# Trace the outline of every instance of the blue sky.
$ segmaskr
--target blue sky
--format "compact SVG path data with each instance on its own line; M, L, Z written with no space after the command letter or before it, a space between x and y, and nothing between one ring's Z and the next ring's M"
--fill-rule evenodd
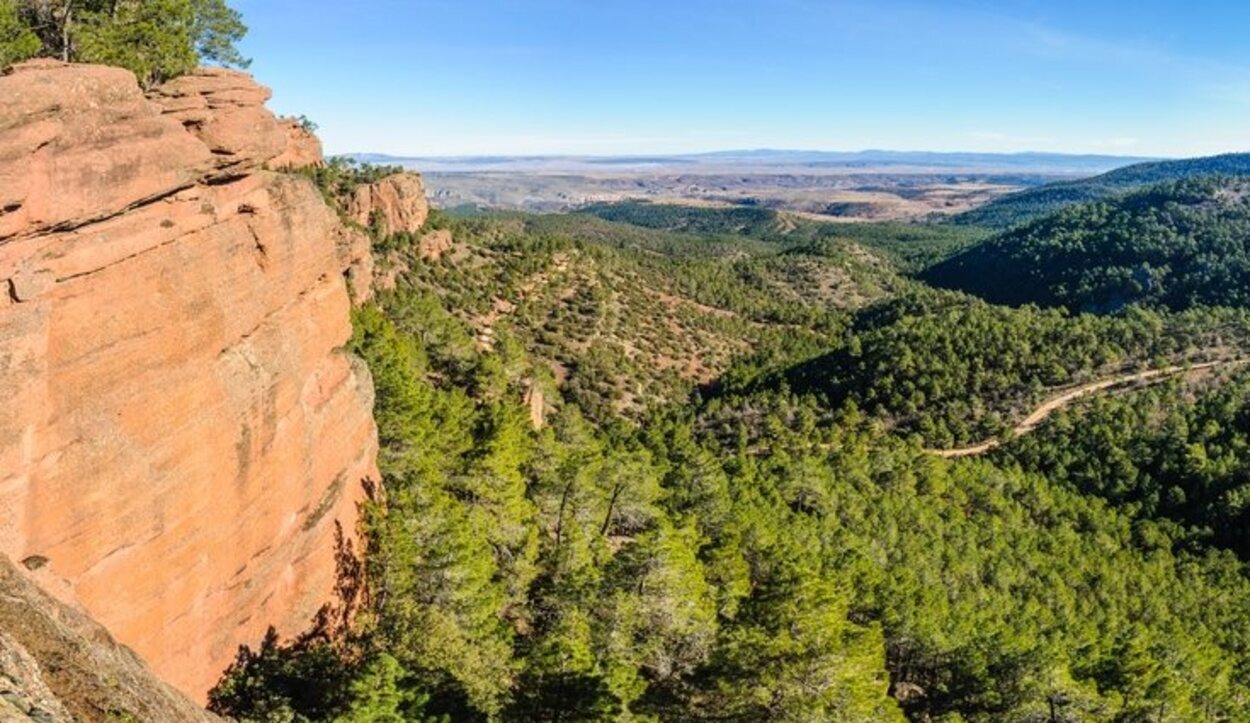
M925 2L881 0L232 0L252 29L242 49L253 58L252 73L275 90L274 109L313 118L330 153L369 151L403 155L663 153L752 148L1021 151L1026 150L1177 156L1250 149L1250 4L1243 0L1125 1L1022 0Z

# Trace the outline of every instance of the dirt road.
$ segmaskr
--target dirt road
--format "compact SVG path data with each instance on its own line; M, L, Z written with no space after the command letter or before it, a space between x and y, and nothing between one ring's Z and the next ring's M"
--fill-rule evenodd
M1248 359L1231 359L1205 362L1186 366L1174 366L1109 377L1057 392L1044 401L1013 429L1013 436L1027 434L1033 431L1055 412L1065 408L1078 399L1107 389L1140 382L1156 383L1181 374L1192 374L1219 367L1231 366L1245 363ZM956 458L980 455L995 449L1003 443L1001 439L993 438L972 446L950 449L931 449L926 451L945 458Z

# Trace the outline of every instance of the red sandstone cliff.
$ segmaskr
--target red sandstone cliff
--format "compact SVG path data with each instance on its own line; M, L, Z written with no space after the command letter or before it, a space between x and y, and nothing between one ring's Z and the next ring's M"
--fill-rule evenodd
M24 564L44 590L79 605L176 687L201 700L242 644L258 643L270 624L286 635L302 631L330 596L335 576L335 524L352 534L363 479L376 475L371 382L363 369L339 349L350 337L348 272L358 293L368 293L368 245L361 234L347 232L308 179L267 170L319 161L315 140L263 108L269 92L241 73L213 70L186 76L144 97L131 74L121 70L41 61L19 66L0 83L0 347L0 553Z
M360 186L351 197L345 200L345 213L354 221L363 227L368 227L376 222L381 227L377 230L382 237L397 233L414 233L421 229L430 214L424 187L419 175L408 173L395 173L370 184Z

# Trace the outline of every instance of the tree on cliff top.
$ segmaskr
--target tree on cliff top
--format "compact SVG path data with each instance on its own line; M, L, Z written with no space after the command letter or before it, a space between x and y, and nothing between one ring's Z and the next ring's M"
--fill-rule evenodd
M0 67L34 56L54 57L67 61L109 64L132 70L146 87L189 72L201 61L244 67L250 62L240 54L235 44L247 33L239 13L228 6L224 0L0 0Z
M38 53L41 46L40 40L23 21L23 18L19 15L17 3L13 0L0 0L0 69L12 64L31 57Z

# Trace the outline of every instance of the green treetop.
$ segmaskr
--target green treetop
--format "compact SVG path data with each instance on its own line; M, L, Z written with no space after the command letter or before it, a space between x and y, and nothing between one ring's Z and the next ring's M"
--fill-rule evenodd
M134 72L146 87L189 72L203 61L245 67L250 62L239 53L236 44L247 31L239 13L220 0L0 0L0 68L31 57L53 57L69 62L100 63L122 67Z

